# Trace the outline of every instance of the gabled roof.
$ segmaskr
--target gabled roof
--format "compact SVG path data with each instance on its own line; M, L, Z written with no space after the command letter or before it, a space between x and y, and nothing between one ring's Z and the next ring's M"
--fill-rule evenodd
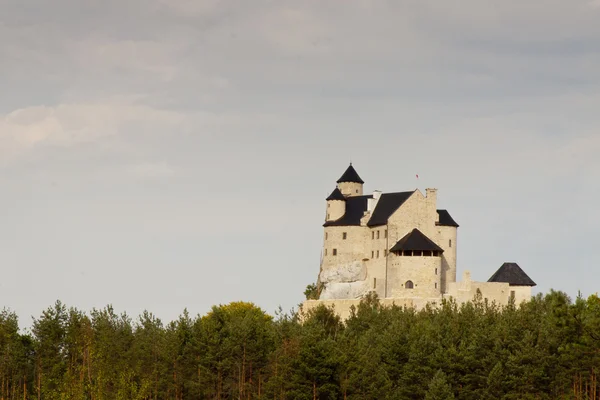
M346 182L353 182L363 184L364 182L359 176L355 169L354 168L351 163L347 169L339 179L338 179L337 183Z
M415 191L410 192L385 193L381 195L373 212L371 217L368 222L367 225L371 227L387 224L389 218Z
M338 200L345 201L346 199L339 189L337 188L335 188L331 194L326 198L327 201L334 200Z
M419 230L415 228L409 233L397 242L390 250L392 252L405 251L403 250L412 251L410 250L419 251L436 251L443 252L444 250L436 244Z
M536 283L515 263L511 263L507 262L502 265L490 278L487 282L496 282L509 283L510 286L536 286Z
M435 224L439 226L444 226L459 227L459 226L450 215L448 211L446 210L437 210L437 212L439 216L439 222Z
M345 213L342 217L337 220L333 221L328 221L323 224L324 227L331 226L360 226L360 221L364 214L367 209L367 203L369 198L372 198L372 195L364 195L362 196L352 196L345 198L346 202Z

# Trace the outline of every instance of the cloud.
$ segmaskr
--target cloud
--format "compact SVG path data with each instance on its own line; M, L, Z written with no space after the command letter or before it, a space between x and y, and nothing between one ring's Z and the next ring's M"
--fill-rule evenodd
M83 143L96 141L104 137L122 134L133 128L140 130L147 129L155 130L165 126L172 127L182 123L183 117L177 112L155 109L142 105L137 105L121 101L102 103L78 104L62 104L53 107L43 106L34 106L16 110L0 117L0 151L6 160L33 148L41 146L57 146L68 147Z
M152 179L168 178L175 175L178 169L168 163L163 161L164 162L149 162L132 165L126 168L127 173L135 178Z

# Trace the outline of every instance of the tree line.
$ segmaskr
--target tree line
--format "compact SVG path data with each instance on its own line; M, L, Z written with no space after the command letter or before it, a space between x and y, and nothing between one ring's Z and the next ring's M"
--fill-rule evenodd
M375 296L367 296L344 323L331 309L321 306L305 314L297 312L268 314L251 303L237 302L213 307L206 315L193 317L185 310L177 320L165 324L148 311L134 320L125 314L117 314L111 306L85 313L58 301L35 318L31 330L20 331L16 314L6 309L0 313L0 400L35 399L145 400L172 399L430 399L600 399L597 371L600 366L600 299L596 296L572 300L565 293L552 291L519 306L512 304L502 309L479 298L461 305L450 301L418 311L397 307L382 307Z

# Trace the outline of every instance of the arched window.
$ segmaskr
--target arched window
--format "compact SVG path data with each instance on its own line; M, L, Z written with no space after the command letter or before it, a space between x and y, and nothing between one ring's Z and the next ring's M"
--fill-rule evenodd
M414 285L412 281L410 280L409 280L404 284L406 285L404 285L406 289L413 289Z

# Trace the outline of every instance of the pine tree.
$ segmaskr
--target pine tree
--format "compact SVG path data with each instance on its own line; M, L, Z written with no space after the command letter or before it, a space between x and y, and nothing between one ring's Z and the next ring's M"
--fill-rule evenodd
M445 373L441 370L438 370L432 379L429 385L429 388L426 395L425 400L452 400L455 398L451 387L448 383Z

